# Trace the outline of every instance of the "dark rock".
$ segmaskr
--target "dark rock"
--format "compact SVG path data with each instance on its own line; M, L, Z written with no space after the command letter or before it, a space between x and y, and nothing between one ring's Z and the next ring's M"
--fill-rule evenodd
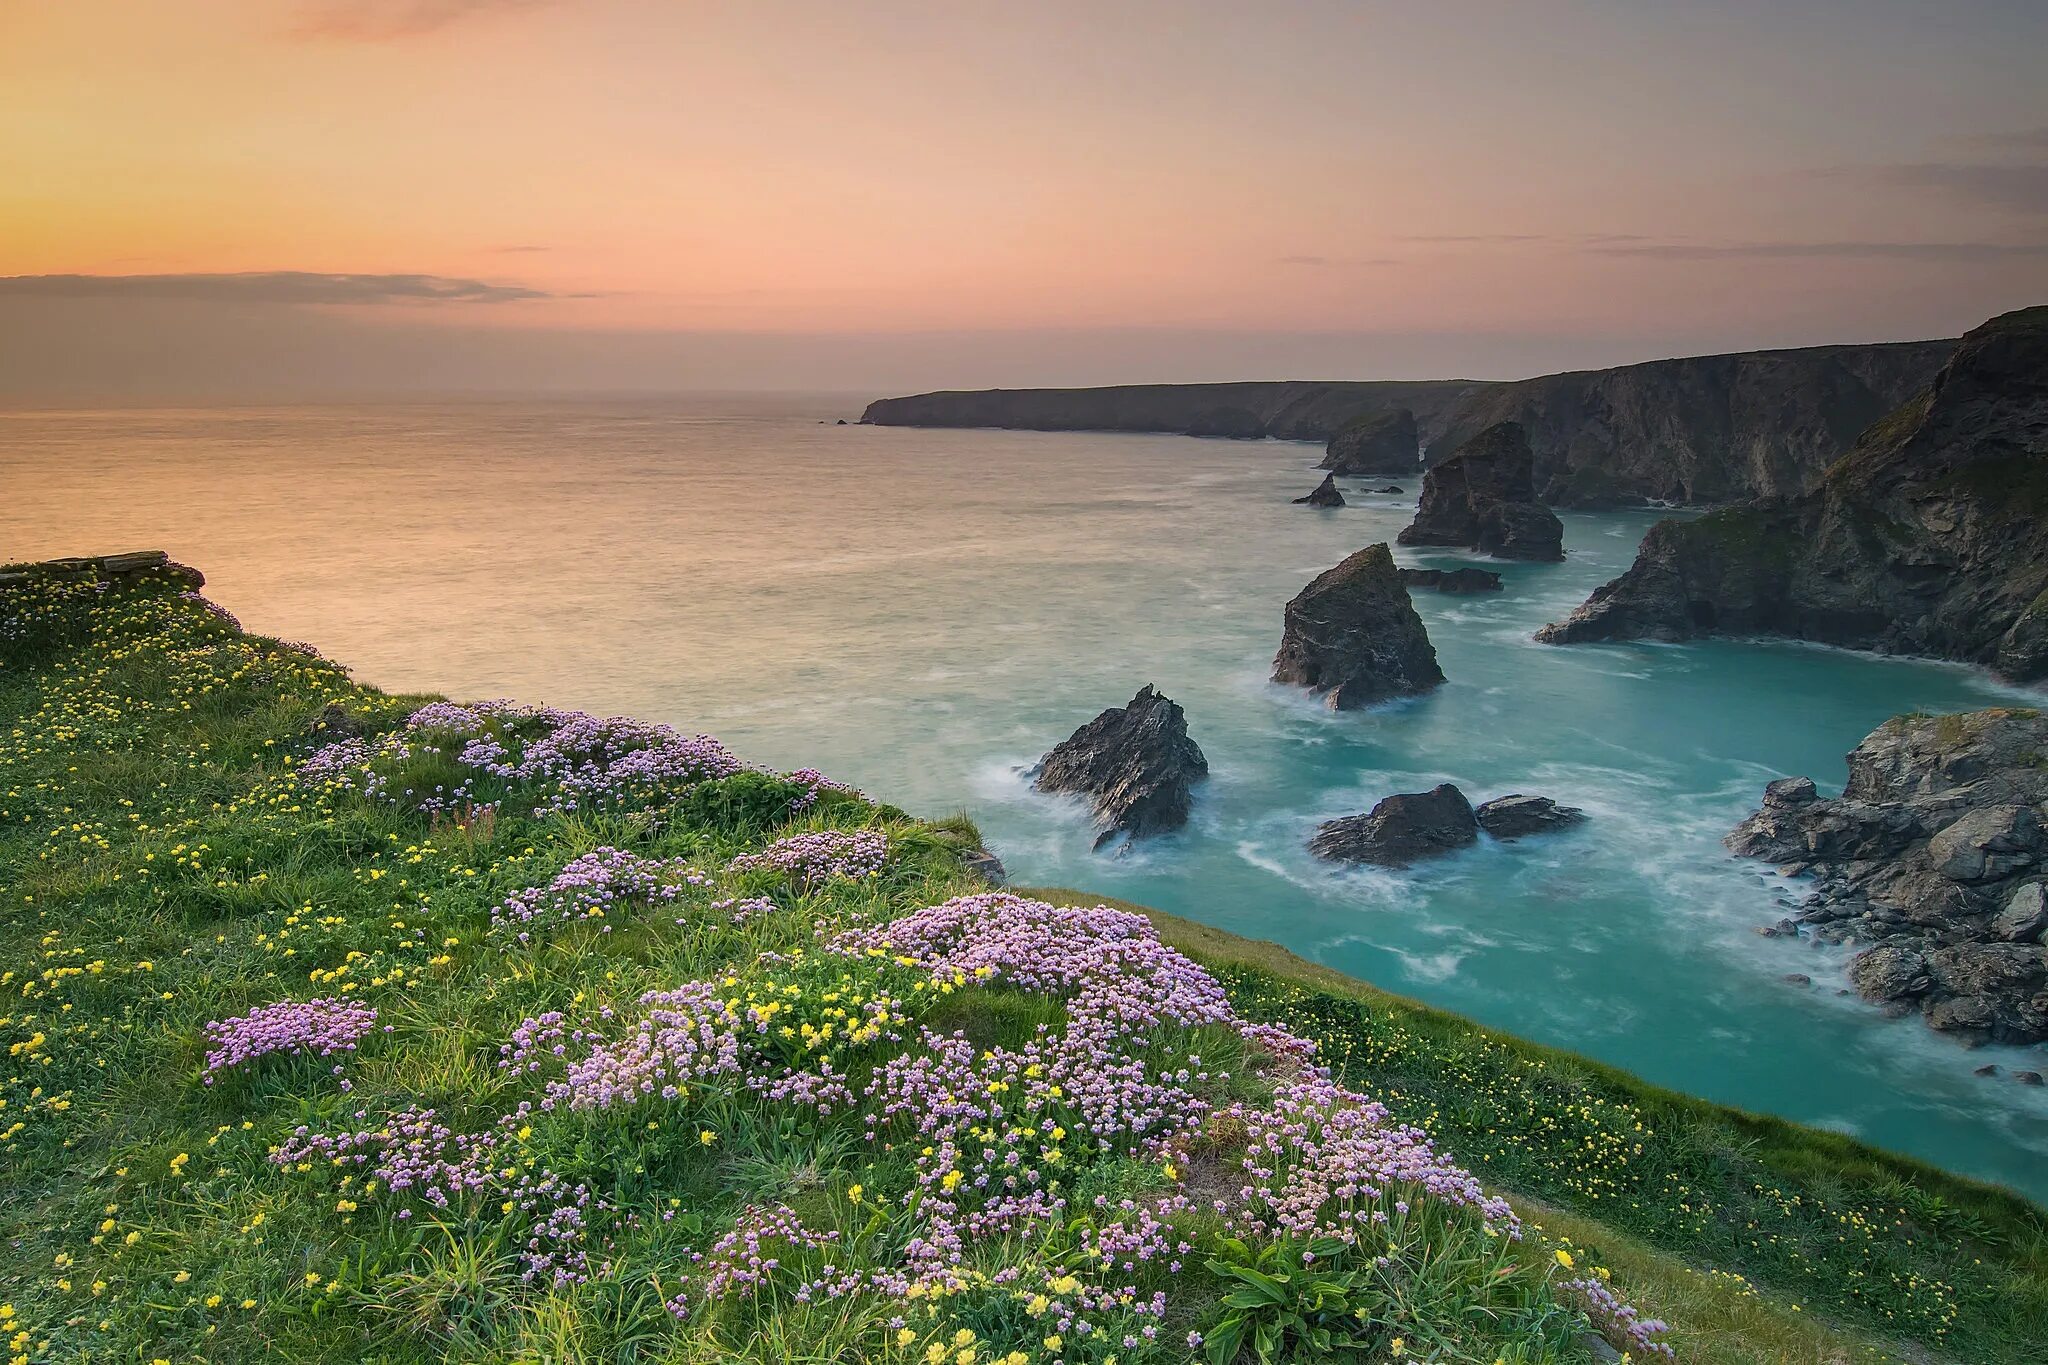
M1512 794L1485 802L1476 809L1475 816L1480 828L1495 839L1510 840L1527 835L1561 830L1582 823L1586 817L1582 809L1559 805L1547 797Z
M1796 496L1811 489L1866 428L1923 389L1957 346L1951 340L1877 345L1835 346L1655 361L1605 370L1563 374L1477 389L1462 399L1432 445L1448 451L1499 421L1515 421L1526 429L1535 457L1540 500L1557 507L1595 507L1645 503L1724 504L1761 496Z
M1414 413L1406 407L1364 415L1330 438L1321 468L1350 477L1365 477L1412 474L1420 463L1419 435Z
M1424 628L1384 543L1361 550L1313 580L1286 605L1283 639L1274 663L1273 680L1322 692L1332 709L1353 709L1396 697L1423 693L1445 681Z
M1325 479L1309 494L1292 501L1298 505L1304 504L1322 508L1334 508L1346 506L1344 496L1337 488L1334 481L1334 475L1326 475Z
M1811 977L1804 973L1788 973L1782 978L1786 983L1801 987L1810 987L1813 983Z
M1551 643L1632 638L1680 639L1709 634L1777 634L1847 647L1975 661L2021 683L2048 676L2048 306L1996 317L1966 336L1928 389L1873 425L1813 490L1730 508L1690 521L1659 522L1646 537L1630 570L1600 588L1565 621L1546 626L1536 638Z
M1381 800L1369 812L1323 823L1309 842L1309 850L1321 858L1402 868L1419 859L1443 854L1476 843L1478 826L1472 807L1456 785L1443 784L1425 793L1399 794Z
M846 425L848 424L846 419L838 419L835 425Z
M1464 594L1502 590L1502 581L1499 573L1473 567L1463 567L1455 570L1403 568L1398 571L1403 585L1411 589L1429 589L1445 593Z
M2043 1078L2040 1072L2029 1070L2012 1072L2012 1078L2023 1085L2040 1086L2044 1084Z
M2030 1042L2048 1039L2048 958L2037 944L2048 924L2041 869L2048 863L2048 835L2036 811L2048 802L2048 717L2036 711L2003 708L1952 715L1898 717L1869 734L1848 757L1848 780L1841 798L1821 798L1805 779L1782 779L1767 787L1763 806L1727 837L1734 852L1799 865L1815 874L1814 893L1800 914L1825 941L1867 940L1876 943L1850 964L1850 980L1861 995L1895 1013L1921 1011L1929 1025L1972 1042Z
M1523 428L1511 421L1482 431L1451 456L1426 471L1414 521L1397 536L1401 545L1443 545L1463 547L1505 559L1562 560L1562 527L1555 515L1535 500L1532 458Z
M1980 1077L1992 1077L1997 1075L1998 1067L1994 1064L1988 1064L1974 1068L1973 1075Z
M1390 484L1379 488L1374 491L1380 494L1402 495L1406 492L1402 486Z
M1006 869L996 854L985 848L978 848L963 850L961 857L964 870L991 885L1000 886L1006 881Z
M1182 708L1147 684L1126 707L1107 709L1045 755L1031 774L1036 789L1049 792L1081 792L1090 796L1103 830L1095 845L1099 848L1119 833L1142 837L1179 828L1187 822L1193 782L1208 774L1206 759L1188 733Z

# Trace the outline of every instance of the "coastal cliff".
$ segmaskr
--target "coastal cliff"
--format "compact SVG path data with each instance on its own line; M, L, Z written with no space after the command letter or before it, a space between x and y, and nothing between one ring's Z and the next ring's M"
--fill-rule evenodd
M1364 416L1407 408L1425 434L1437 430L1460 400L1485 385L1476 380L1367 382L1299 381L1142 385L1091 388L942 391L870 402L860 421L874 425L1062 431L1112 431L1325 441Z
M1657 501L1681 504L1709 504L1802 493L1876 421L1925 386L1954 350L1953 340L1764 351L1656 361L1611 369L1551 375L1474 391L1458 406L1433 444L1445 456L1499 422L1514 421L1527 431L1536 462L1536 481L1541 500L1557 506L1590 507Z
M1547 626L1536 637L1547 643L1638 638L1673 640L1708 634L1777 634L1855 648L1956 659L1988 665L2009 680L2025 682L2048 676L2048 306L2003 314L1969 333L1928 388L1875 426L1804 496L1762 500L1686 522L1666 520L1652 528L1628 572L1600 588L1565 621Z

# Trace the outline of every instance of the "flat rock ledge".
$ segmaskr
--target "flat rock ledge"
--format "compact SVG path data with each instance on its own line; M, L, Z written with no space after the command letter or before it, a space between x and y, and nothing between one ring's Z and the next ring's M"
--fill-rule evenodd
M2048 845L2048 716L2034 710L1995 708L1954 715L1897 717L1872 732L1848 756L1849 780L1841 798L1822 798L1810 778L1786 778L1768 784L1761 807L1726 838L1730 850L1814 879L1796 915L1760 931L1774 936L1799 935L1825 943L1869 945L1848 965L1848 980L1859 995L1895 1015L1919 1013L1929 1026L1971 1044L2048 1042Z
M1347 505L1343 495L1334 482L1334 474L1327 474L1322 482L1309 494L1293 500L1296 505L1306 505L1322 508L1339 508Z
M1183 709L1148 684L1124 707L1105 710L1047 753L1029 774L1036 790L1054 793L1079 793L1089 796L1101 830L1094 846L1099 849L1121 835L1136 839L1184 827L1190 811L1193 784L1208 774L1207 759L1189 734Z
M204 586L205 578L199 570L172 561L165 550L143 550L96 556L70 557L0 567L0 592L40 577L58 577L82 579L114 584L132 581L147 575L162 575L193 591Z
M1509 841L1530 835L1560 831L1583 823L1587 817L1582 809L1559 804L1547 797L1525 795L1517 793L1487 801L1476 808L1475 817L1480 830L1497 840Z
M1285 608L1283 638L1274 663L1272 680L1320 692L1331 709L1354 709L1390 699L1427 692L1445 681L1434 650L1385 543L1358 551L1308 584Z

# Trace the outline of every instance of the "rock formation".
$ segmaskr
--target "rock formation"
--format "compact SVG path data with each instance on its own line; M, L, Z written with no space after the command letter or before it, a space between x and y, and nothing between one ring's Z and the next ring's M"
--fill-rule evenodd
M1297 505L1308 505L1320 508L1336 508L1346 506L1345 499L1334 483L1334 475L1326 474L1325 478L1309 495L1292 500Z
M1478 827L1473 808L1456 785L1442 784L1428 792L1392 795L1377 803L1369 812L1323 823L1309 841L1309 851L1322 858L1400 868L1421 859L1448 853L1476 842Z
M113 584L128 582L147 575L160 575L171 579L187 589L195 590L205 585L204 575L197 569L171 561L167 552L160 550L144 550L101 556L75 557L0 567L0 591L28 581L36 574L83 578Z
M1503 590L1503 583L1499 573L1474 567L1462 567L1454 570L1411 568L1404 567L1398 571L1403 585L1411 589L1428 589L1444 593L1463 594Z
M1600 588L1565 621L1545 627L1536 638L1552 643L1629 638L1681 639L1708 633L1777 634L1852 647L1974 661L2018 682L2048 677L2048 306L2002 315L1969 333L1927 390L1872 428L1812 492L1653 526L1628 572Z
M972 427L1056 431L1084 430L1161 432L1327 441L1362 417L1406 407L1424 433L1440 427L1457 401L1485 385L1477 381L1330 382L1292 381L938 392L877 400L869 405L860 421L867 424L934 427Z
M1526 429L1535 456L1535 484L1542 501L1554 506L1595 507L1657 502L1711 504L1804 493L1864 430L1925 386L1954 349L1953 340L1879 345L1835 346L1656 361L1600 371L1560 374L1476 390L1461 403L1432 444L1447 452L1501 421L1515 421Z
M1559 831L1581 823L1586 819L1584 811L1576 807L1562 806L1546 797L1511 794L1481 804L1474 813L1480 829L1497 840L1510 841L1527 835Z
M1320 468L1350 477L1376 477L1412 475L1420 463L1419 435L1414 412L1405 407L1365 415L1347 426L1330 439Z
M1782 779L1767 786L1762 807L1727 836L1730 849L1816 878L1797 918L1773 932L1807 933L1822 941L1871 944L1849 967L1850 981L1861 995L1898 1013L1920 1011L1932 1027L1978 1042L2048 1041L2048 952L2040 945L2048 919L2048 715L2029 710L1993 709L1953 715L1897 717L1871 733L1848 756L1849 779L1842 798L1822 799L1809 778Z
M1480 432L1455 454L1426 471L1415 519L1397 538L1402 545L1464 547L1503 558L1533 560L1562 560L1562 527L1556 516L1535 500L1532 458L1524 430L1510 421Z
M1381 487L1372 491L1382 494L1388 494L1397 495L1404 494L1404 488L1398 485L1393 485L1389 484Z
M1422 693L1442 684L1444 677L1419 615L1415 611L1386 544L1375 544L1355 553L1308 584L1285 608L1283 639L1274 663L1273 680L1322 692L1332 709L1354 709L1396 697Z
M1121 833L1136 838L1180 828L1188 818L1192 784L1208 773L1206 758L1188 733L1183 709L1147 684L1126 707L1107 709L1046 754L1030 774L1037 789L1049 792L1078 792L1090 796L1102 831L1095 844L1098 849Z

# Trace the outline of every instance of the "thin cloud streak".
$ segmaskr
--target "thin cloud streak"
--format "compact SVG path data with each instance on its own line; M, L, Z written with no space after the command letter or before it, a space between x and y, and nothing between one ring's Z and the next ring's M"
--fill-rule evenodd
M477 16L536 8L554 0L311 0L301 7L299 20L291 29L292 35L301 39L375 43L401 40L425 35Z
M1832 168L1814 173L1819 177L1844 179L1885 188L1936 192L1998 209L2030 215L2048 215L2048 164L1933 161L1916 163ZM2009 145L2034 145L2029 142L2015 142ZM2039 136L2048 140L2048 129Z
M55 274L0 277L0 297L67 299L149 299L242 304L357 305L464 303L494 304L555 297L527 286L421 274L337 274L296 271L122 275Z
M1401 264L1396 257L1333 257L1309 254L1295 254L1277 258L1276 264L1289 267L1308 268L1338 268L1387 266Z
M1661 260L1776 259L1840 258L1972 263L2048 256L2048 243L1921 242L1917 243L1864 241L1774 242L1721 243L1672 243L1588 246L1590 254Z

